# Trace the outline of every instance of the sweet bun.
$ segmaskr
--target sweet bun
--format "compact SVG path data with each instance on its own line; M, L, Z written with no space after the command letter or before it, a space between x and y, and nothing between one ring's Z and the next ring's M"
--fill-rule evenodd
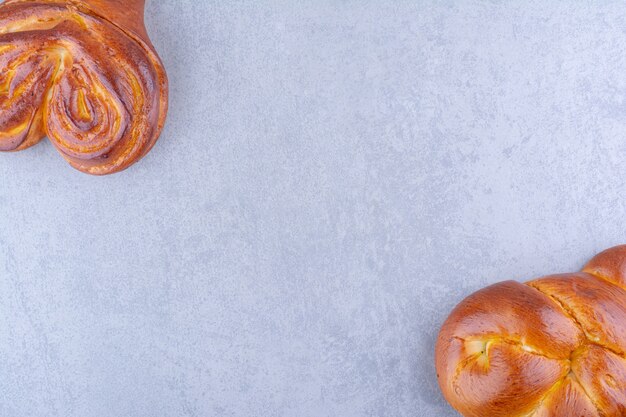
M523 284L511 281L495 284L470 295L455 308L443 325L436 344L436 367L441 390L450 404L465 417L626 417L626 246L618 246L598 254L580 272L547 276Z
M63 157L75 168L86 173L97 175L111 174L126 168L144 156L156 142L163 127L167 111L168 83L164 68L146 33L143 21L144 0L8 0L0 6L0 151L18 151L28 148L47 136Z

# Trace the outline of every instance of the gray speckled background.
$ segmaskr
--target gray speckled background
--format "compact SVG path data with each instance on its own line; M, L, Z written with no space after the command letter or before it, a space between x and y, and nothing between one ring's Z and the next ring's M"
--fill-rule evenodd
M235 1L151 0L146 11L149 30L168 68L171 84L171 113L161 140L150 155L127 172L107 178L88 177L70 169L47 142L20 154L0 156L0 415L16 417L153 417L278 417L455 416L439 394L432 365L435 334L450 309L467 294L491 282L577 269L597 251L624 241L626 152L626 10L622 2L430 2L347 0Z

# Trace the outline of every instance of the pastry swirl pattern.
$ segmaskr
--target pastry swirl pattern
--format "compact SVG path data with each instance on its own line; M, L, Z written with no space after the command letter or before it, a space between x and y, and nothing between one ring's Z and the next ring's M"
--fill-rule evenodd
M154 145L163 127L167 110L168 85L166 75L160 60L143 29L143 0L118 1L114 0L48 1L10 0L0 5L0 151L18 151L28 148L47 136L62 156L75 168L86 173L97 175L111 174L126 168L144 156Z

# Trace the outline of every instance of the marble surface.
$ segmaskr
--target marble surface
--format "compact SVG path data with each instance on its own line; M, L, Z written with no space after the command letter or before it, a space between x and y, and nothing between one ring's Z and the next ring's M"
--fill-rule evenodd
M0 416L66 417L155 416L165 417L281 417L456 416L440 395L433 367L433 346L437 331L450 309L468 293L492 282L575 270L597 251L624 242L626 155L626 10L621 2L469 1L444 2L367 0L271 1L148 0L147 25L168 70L171 84L171 112L160 142L143 161L123 173L102 179L71 170L47 142L23 153L0 156Z

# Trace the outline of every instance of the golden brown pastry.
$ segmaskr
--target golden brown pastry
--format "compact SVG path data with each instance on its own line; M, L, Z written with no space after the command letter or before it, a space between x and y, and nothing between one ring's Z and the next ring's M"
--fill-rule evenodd
M144 0L8 0L0 6L0 151L16 151L28 148L47 136L65 159L78 170L95 175L104 175L123 170L145 155L155 143L163 127L167 111L168 84L164 68L147 35L143 22Z
M440 386L446 399L463 415L471 417L626 417L626 245L612 248L597 255L578 273L547 276L524 284L511 281L496 284L470 295L455 308L441 329L436 347L436 366Z

